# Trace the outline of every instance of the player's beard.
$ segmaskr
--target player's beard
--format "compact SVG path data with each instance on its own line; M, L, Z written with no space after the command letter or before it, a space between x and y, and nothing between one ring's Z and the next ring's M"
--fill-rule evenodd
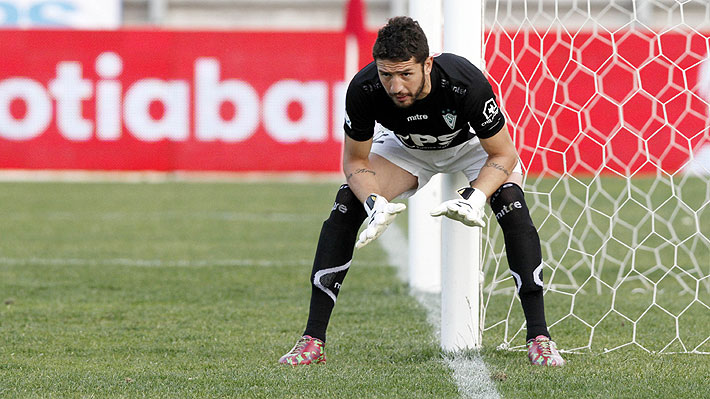
M397 93L389 95L397 107L402 108L407 108L413 105L421 94L425 86L426 80L426 75L424 72L424 67L422 64L422 79L420 85L412 96L412 102L408 104L403 104L397 101Z

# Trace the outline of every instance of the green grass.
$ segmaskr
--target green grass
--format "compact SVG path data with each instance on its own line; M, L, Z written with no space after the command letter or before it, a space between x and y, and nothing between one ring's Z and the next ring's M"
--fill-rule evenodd
M329 331L327 366L294 369L278 365L275 361L293 345L305 325L309 294L310 265L322 219L326 217L338 184L13 184L0 184L0 301L0 367L0 397L17 398L31 397L268 398L336 397L340 398L457 397L457 391L425 321L425 315L395 276L395 271L381 262L384 256L375 244L358 254L359 265L352 268Z
M298 368L280 367L275 360L292 346L305 325L310 289L308 278L320 226L329 211L338 184L248 183L80 184L56 183L1 183L0 192L0 322L0 398L73 397L124 398L290 398L330 397L345 398L455 398L460 397L421 309L385 262L385 253L375 244L357 252L328 330L327 365ZM710 397L707 381L710 356L649 354L635 347L608 353L569 354L567 368L553 370L530 367L522 351L498 351L489 339L482 353L504 398L570 397L593 398ZM599 296L591 291L579 294L578 312L589 318L598 317ZM551 329L562 348L579 339L580 331L559 324ZM548 313L555 320L571 305L548 292ZM627 326L610 326L598 335L602 342L628 330ZM696 330L707 335L706 311L692 316ZM512 317L517 323L522 315L518 303L512 303ZM665 326L652 323L647 331L664 333ZM532 214L538 223L545 209L535 208ZM505 301L491 304L492 309L510 307ZM634 311L633 297L620 301ZM563 211L574 217L574 207L564 204ZM521 336L511 344L522 345ZM490 330L491 338L500 331Z
M562 369L544 369L528 366L520 352L496 351L489 348L483 351L483 357L502 397L507 398L538 398L542 396L557 398L640 398L703 398L710 397L710 388L707 382L707 372L710 362L707 355L665 355L649 354L638 350L600 354L566 355L567 365Z

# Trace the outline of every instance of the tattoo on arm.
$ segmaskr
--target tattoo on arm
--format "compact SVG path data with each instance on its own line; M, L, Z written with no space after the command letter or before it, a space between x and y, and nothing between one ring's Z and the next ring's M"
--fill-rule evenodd
M362 174L369 173L375 176L376 174L373 170L362 168L358 169L357 169L353 172L347 175L346 178L348 180L357 174Z
M510 176L510 172L502 166L494 162L488 162L483 166L486 167L490 167L498 170L506 174L506 176Z

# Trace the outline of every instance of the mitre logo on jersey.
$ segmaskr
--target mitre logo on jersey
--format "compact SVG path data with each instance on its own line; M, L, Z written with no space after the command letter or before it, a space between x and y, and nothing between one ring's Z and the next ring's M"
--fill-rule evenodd
M486 119L487 120L491 120L494 116L498 114L499 110L494 98L491 98L485 103L483 111L483 114Z
M453 130L455 127L456 120L457 116L455 111L450 110L446 109L448 110L442 111L442 116L447 125Z
M425 115L417 114L415 115L410 116L405 119L409 122L422 120L426 120L428 119L428 115L424 114Z

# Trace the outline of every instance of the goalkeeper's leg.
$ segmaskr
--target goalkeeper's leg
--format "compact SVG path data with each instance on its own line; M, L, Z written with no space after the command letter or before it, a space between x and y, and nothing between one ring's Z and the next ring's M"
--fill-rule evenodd
M349 268L353 255L358 231L368 214L359 198L370 194L369 192L361 193L358 198L346 183L340 187L328 220L323 223L315 255L310 281L312 288L308 321L303 335L289 353L281 357L280 363L294 365L321 363L325 361L324 346L328 324L342 283ZM387 199L393 199L404 193L416 192L420 178L382 156L372 152L369 157L369 165L372 172L376 172L380 192L375 193ZM399 144L391 143L389 148L380 148L380 151L396 158L390 151L400 149ZM373 149L381 144L374 142Z
M344 183L340 188L337 194L333 208L328 219L323 223L317 247L310 281L312 288L309 317L304 334L326 341L326 329L342 283L349 268L353 255L354 247L358 231L367 214L362 204L351 190L348 185Z
M520 186L511 182L503 184L491 197L490 205L503 232L509 266L514 278L527 323L527 340L542 335L549 337L545 316L543 298L542 259L540 242L537 230L531 218Z
M556 345L550 338L546 323L543 298L542 256L539 236L530 216L522 190L518 184L511 182L503 184L491 197L490 203L497 220L503 231L510 270L514 277L526 320L528 356L532 364L546 366L561 366L566 363L557 350Z
M280 358L280 363L294 365L325 362L324 346L327 326L342 283L349 268L352 259L358 230L367 215L365 209L347 184L341 186L338 192L329 218L323 223L317 247L310 281L312 288L308 321L303 336L290 352Z

